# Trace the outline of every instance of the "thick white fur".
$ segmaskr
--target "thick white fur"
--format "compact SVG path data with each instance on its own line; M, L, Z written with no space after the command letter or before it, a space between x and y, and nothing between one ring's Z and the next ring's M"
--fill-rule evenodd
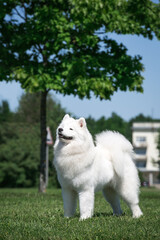
M118 133L107 131L101 133L96 136L96 146L93 142L92 137L87 128L84 117L76 120L67 115L66 114L57 130L57 138L54 147L54 163L62 189L62 194L64 205L64 213L65 217L70 217L74 215L77 203L77 198L79 199L80 213L80 219L82 220L92 217L94 206L94 195L95 191L102 190L104 197L110 204L113 210L113 214L121 216L122 212L120 205L119 196L123 198L130 208L132 212L133 217L137 218L143 215L138 205L139 201L139 180L136 167L133 161L133 151L132 146L125 137ZM72 137L72 140L63 139L58 137L58 130L59 128L63 129L63 134L68 137Z

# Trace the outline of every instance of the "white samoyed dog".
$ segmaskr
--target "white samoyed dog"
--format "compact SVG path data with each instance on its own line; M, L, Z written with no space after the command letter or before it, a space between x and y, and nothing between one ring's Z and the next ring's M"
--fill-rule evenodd
M121 215L122 211L120 205L119 195L127 203L132 212L133 217L137 218L141 216L142 212L139 206L139 180L137 170L133 161L133 148L129 141L123 136L117 132L105 131L95 136L97 137L94 145L92 137L87 128L85 118L76 119L72 118L67 114L64 117L57 130L57 138L54 147L54 164L58 175L58 179L62 188L62 194L64 206L64 217L70 217L74 215L76 208L77 198L79 199L80 215L80 220L83 220L92 217L94 206L94 195L97 190L102 190L104 196L111 206L113 210L113 215Z

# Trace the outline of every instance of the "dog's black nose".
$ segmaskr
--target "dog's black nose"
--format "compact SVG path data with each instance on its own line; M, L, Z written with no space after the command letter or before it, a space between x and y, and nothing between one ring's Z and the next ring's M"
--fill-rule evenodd
M60 134L63 130L63 128L59 128L58 131Z

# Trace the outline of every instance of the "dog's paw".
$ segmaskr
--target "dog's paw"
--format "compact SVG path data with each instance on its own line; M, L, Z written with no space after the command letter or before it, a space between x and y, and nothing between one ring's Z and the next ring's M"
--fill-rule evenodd
M133 218L138 218L142 216L143 214L141 210L140 209L136 209L138 210L134 211L133 216Z
M84 215L80 216L80 217L79 221L83 221L92 217L91 215Z

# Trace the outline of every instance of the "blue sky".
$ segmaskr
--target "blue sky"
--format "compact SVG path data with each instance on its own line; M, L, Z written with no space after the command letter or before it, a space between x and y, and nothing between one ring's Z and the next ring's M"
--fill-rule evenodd
M143 74L145 78L143 85L144 90L144 94L133 92L116 92L112 97L110 102L105 100L101 101L93 96L90 100L85 99L81 100L76 97L70 96L64 96L59 94L55 94L51 91L56 98L67 111L72 113L78 117L86 117L91 116L97 119L104 115L106 118L110 117L111 113L115 112L124 119L128 121L130 119L141 113L142 113L146 116L150 116L156 119L160 119L160 42L155 37L153 40L149 40L142 37L128 35L126 36L113 34L109 36L118 41L123 43L128 49L128 54L133 55L141 55L145 70ZM9 103L12 110L16 110L18 106L18 101L23 92L19 84L15 82L11 83L0 82L0 102L3 100L8 100Z

